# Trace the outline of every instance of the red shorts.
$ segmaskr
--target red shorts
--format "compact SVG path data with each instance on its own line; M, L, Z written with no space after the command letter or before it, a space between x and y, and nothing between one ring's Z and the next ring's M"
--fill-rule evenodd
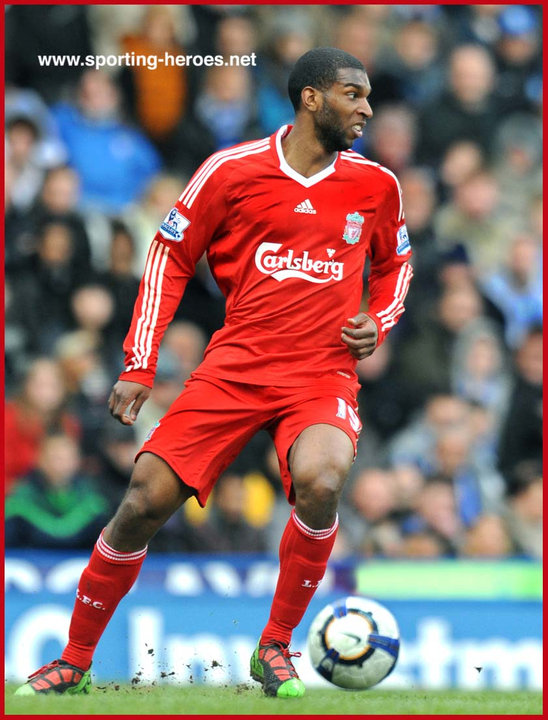
M198 501L203 507L217 479L237 456L254 434L265 428L273 438L279 461L282 481L288 501L294 505L294 495L288 461L288 453L294 441L305 428L315 424L329 424L340 428L351 438L355 453L361 427L355 395L349 387L325 384L303 387L277 387L252 385L213 378L195 377L187 382L184 390L157 425L151 430L137 456L144 452L150 452L164 459L185 484L195 489Z

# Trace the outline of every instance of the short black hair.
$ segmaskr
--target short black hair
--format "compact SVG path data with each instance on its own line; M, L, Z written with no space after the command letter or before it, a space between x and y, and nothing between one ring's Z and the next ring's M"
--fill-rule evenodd
M26 115L19 114L13 116L8 120L6 122L6 132L16 127L24 127L32 133L35 139L39 139L40 135L40 129L38 123L33 118Z
M361 70L365 72L365 68L359 60L350 54L337 48L329 47L314 48L307 52L298 59L289 77L288 84L288 95L296 112L299 108L301 103L301 91L308 86L324 91L333 85L337 80L337 74L340 69L351 68Z

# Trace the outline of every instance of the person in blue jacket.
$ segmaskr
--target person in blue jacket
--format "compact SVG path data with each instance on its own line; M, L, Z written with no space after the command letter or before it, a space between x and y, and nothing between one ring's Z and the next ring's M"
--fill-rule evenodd
M119 91L111 77L105 72L98 70L89 70L83 74L78 87L77 100L75 104L64 102L58 103L53 109L60 136L67 149L69 161L81 178L81 201L83 208L114 214L119 213L142 194L150 180L161 168L160 156L152 144L143 133L127 124L121 118L120 108L121 104Z

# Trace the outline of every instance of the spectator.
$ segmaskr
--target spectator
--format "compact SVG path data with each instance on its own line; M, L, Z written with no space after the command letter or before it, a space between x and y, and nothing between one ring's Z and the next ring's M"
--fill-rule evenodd
M112 354L113 360L121 353L122 343L131 321L135 299L138 293L139 281L133 269L135 264L135 242L133 236L122 222L116 220L111 222L111 239L108 265L105 271L97 275L97 280L110 294L114 303L114 308L111 319L105 330L109 346L117 350Z
M431 477L433 479L445 481L452 487L455 497L456 509L461 523L465 526L471 525L481 513L484 507L481 481L482 480L473 464L471 452L472 446L472 437L468 425L461 425L439 432L435 446L434 464L435 470Z
M371 128L368 140L371 159L379 163L398 175L398 176L412 164L416 142L416 119L414 113L407 106L389 105L384 105L375 115L374 119L371 123ZM360 151L358 146L353 148Z
M95 467L90 462L88 465L104 498L108 501L110 511L114 512L127 488L130 476L133 469L135 457L140 447L136 434L135 428L115 423L109 419L101 432L101 441L99 445L99 453L95 459Z
M220 150L238 143L250 137L251 126L255 121L255 108L253 103L252 80L250 73L247 68L234 66L221 66L211 68L207 71L203 90L197 97L195 108L196 117L212 136L214 150Z
M402 318L402 322L412 326L415 318L420 318L436 301L440 291L437 276L440 259L437 247L432 224L437 201L434 176L428 169L414 166L403 170L399 175L400 183L405 203L406 226L415 252L412 262L415 280L414 292L406 298L407 308L411 310L406 320Z
M91 269L91 247L85 223L76 209L79 195L79 180L75 171L66 166L58 166L47 171L39 195L32 207L24 212L19 212L13 219L8 216L6 220L6 268L14 272L27 271L32 261L32 255L37 251L37 238L42 228L49 223L61 223L69 228L73 246L70 259L70 267L67 271L76 285L88 279Z
M5 121L8 126L13 119L18 118L28 119L35 125L38 132L39 140L36 150L36 158L43 167L49 168L63 164L66 160L66 153L57 133L57 128L50 109L39 94L33 90L8 84L5 93Z
M15 116L8 121L6 129L6 160L10 170L9 201L11 206L20 212L28 209L34 201L41 187L45 172L45 168L39 157L39 145L40 131L34 119L23 116Z
M250 56L258 50L258 30L256 20L249 12L248 8L240 7L239 10L221 19L215 29L214 37L215 41L215 51L220 54L226 59L233 55L240 56ZM250 66L251 72L256 73L256 66ZM292 12L288 7L287 12Z
M37 467L26 477L7 498L5 512L6 547L52 549L85 549L94 541L107 520L107 503L94 487L90 479L81 473L78 445L71 437L61 434L47 436L42 442Z
M515 349L520 346L528 331L532 326L541 324L543 316L542 267L542 246L530 235L521 233L514 236L508 250L492 273L487 274L482 280L481 286L485 294L503 315L505 326L505 339L508 346Z
M444 13L448 16L454 43L459 44L481 44L491 51L500 35L500 26L498 18L504 6L488 4L490 5L459 5L443 6Z
M400 547L400 551L401 557L408 559L439 559L450 553L450 548L445 540L437 533L429 529L423 529L407 533L403 536Z
M135 254L133 266L133 271L136 276L142 276L145 266L147 256L151 242L161 223L173 206L179 195L181 187L185 185L189 178L183 179L176 176L162 173L154 176L141 197L124 212L122 218L135 240Z
M517 350L515 358L516 373L508 410L501 430L499 446L499 468L503 474L508 485L512 485L514 473L519 463L526 460L541 463L543 455L543 338L542 327L538 326L530 329Z
M541 19L537 14L537 7L512 5L502 9L498 17L500 29L500 37L496 45L496 57L498 69L497 93L500 99L502 114L510 113L522 110L535 112L540 108L542 92L542 78Z
M367 435L370 441L373 434L377 444L381 441L386 441L402 428L408 418L410 411L406 398L404 384L396 368L392 338L388 338L376 351L373 355L358 362L357 367L357 372L361 388L358 395L360 414ZM373 448L368 447L369 455ZM360 442L366 442L363 436Z
M474 140L488 155L492 146L493 128L497 126L500 116L494 96L495 78L495 69L492 57L487 50L478 45L462 45L451 52L448 65L448 88L442 95L423 109L420 119L420 141L417 153L420 161L435 167L450 145L459 140Z
M139 5L88 5L88 11L92 42L96 55L113 55L120 54L122 50L122 42L124 37L138 33L142 22L143 15L147 10L147 6ZM175 35L177 43L185 48L195 39L196 29L192 16L191 6L178 5L177 10L172 16L175 26ZM172 10L171 6L166 6Z
M173 158L173 167L189 175L193 174L197 167L209 154L245 140L260 136L260 128L257 123L256 96L253 87L253 77L248 67L225 65L207 68L203 82L199 90L191 113L184 118L177 132L177 154Z
M499 207L500 195L498 183L493 172L481 170L463 181L455 188L454 197L437 211L434 220L434 226L440 250L445 251L458 243L463 245L470 260L481 276L495 267L508 244L509 218L501 214Z
M97 70L88 70L83 74L78 87L76 104L60 103L53 108L61 137L67 148L70 163L81 177L81 202L83 208L99 210L105 213L118 213L141 194L152 177L160 168L160 159L155 149L140 131L132 128L120 119L120 93L113 80L104 72Z
M12 281L6 276L4 284L4 371L5 395L10 396L17 384L20 368L25 367L30 360L29 345L27 333L19 321L17 310L14 306L13 297Z
M543 232L543 196L541 191L533 195L528 201L529 216L528 221L527 228L537 240L542 240Z
M469 287L473 287L481 299L482 313L481 321L492 323L497 334L502 337L504 333L504 316L496 306L486 295L482 290L481 284L478 282L476 266L472 263L464 246L460 244L456 244L446 251L438 255L437 277L436 277L438 293ZM419 317L430 311L425 307Z
M486 514L480 516L466 532L462 541L459 555L470 558L483 558L498 559L505 558L513 553L513 545L507 529L504 522L500 516L492 514Z
M452 389L455 394L470 402L474 402L490 409L495 415L500 416L506 411L508 400L510 381L508 371L505 365L504 349L498 336L492 326L483 321L471 325L461 333L456 343L451 369L452 377Z
M507 215L516 217L515 223L526 228L530 199L541 193L542 183L542 120L516 112L501 124L495 137L496 159L494 170L500 190L501 202L501 211Z
M290 71L296 60L312 47L312 33L309 18L298 11L294 11L276 18L271 27L271 35L267 41L267 51L263 60L258 80L258 120L263 134L271 134L284 124L291 122L293 117L293 109L287 95L287 83Z
M69 435L78 438L80 434L80 427L77 417L67 412L65 408L67 396L60 368L56 362L46 357L37 357L28 368L22 381L20 391L16 396L5 403L5 456L6 490L9 490L16 480L32 471L36 467L40 444L47 433L60 430Z
M472 284L463 284L455 287L446 288L434 307L431 315L422 317L416 332L408 339L399 352L397 367L406 379L408 394L408 401L412 407L419 408L428 396L438 393L449 393L451 389L451 379L450 370L456 341L460 333L482 316L482 298ZM421 363L417 362L417 358L421 358Z
M360 60L367 69L372 85L375 85L376 61L380 45L381 35L379 31L379 19L368 11L368 6L356 6L346 11L335 27L333 34L333 46L349 53Z
M486 162L485 155L480 146L474 141L464 139L450 144L442 158L439 170L440 191L441 199L450 203L456 195L456 188L485 168Z
M49 221L39 229L36 253L30 256L28 264L16 277L12 287L14 312L14 321L22 327L27 336L29 350L36 354L51 353L55 343L62 334L71 328L70 299L80 280L76 271L72 272L77 263L72 227L66 222Z
M115 374L121 363L123 355L119 346L115 344L116 339L110 331L114 318L114 298L112 294L104 285L95 282L86 284L75 290L71 298L71 309L76 331L86 331L95 341L97 350L100 355L102 363L110 374Z
M468 420L468 426L471 436L471 455L473 466L480 479L483 505L491 511L501 512L502 508L502 500L505 490L504 479L498 469L498 443L502 418L491 409L476 402L471 402Z
M197 32L193 51L200 54L213 54L220 51L218 38L219 34L219 27L223 20L230 18L253 18L255 14L255 7L252 11L247 6L237 5L195 5L190 8ZM243 31L240 25L235 32L230 34L233 41L236 35L241 48L244 42L255 42L253 37L249 38L247 32Z
M443 71L439 56L439 34L438 27L419 18L411 18L397 29L389 50L379 60L379 69L375 76L375 96L379 107L386 102L403 102L413 108L419 108L436 99L443 87Z
M542 559L543 541L543 488L542 469L539 463L526 461L517 465L513 475L508 497L505 518L517 552L529 557Z
M107 403L110 392L110 381L111 375L101 359L100 342L95 334L87 330L77 330L62 335L55 345L54 354L60 365L68 392L68 407L80 418L82 429L81 449L85 465L91 461L90 467L93 468L93 458L97 455L102 429L109 418Z
M402 192L406 199L406 224L415 247L430 252L434 251L432 223L433 213L436 206L436 190L434 182L434 176L426 168L412 167L403 170L400 174L400 181ZM415 270L418 262L428 262L422 258L418 258L414 263Z
M348 539L355 552L368 556L375 554L394 556L398 553L399 537L396 519L398 504L395 479L391 471L378 468L363 469L355 478L350 489L349 500L354 511L352 515L349 507L344 514L344 525Z
M215 28L215 46L217 51L221 53L226 57L230 56L231 54L248 55L257 49L257 31L256 20L254 17L254 12L244 7L240 7L221 18Z
M34 89L49 104L54 103L70 92L83 71L80 64L56 64L37 66L37 55L84 56L92 53L88 16L89 8L85 5L66 6L54 5L14 5L6 7L6 37L8 37L6 60L6 81L14 85Z
M429 544L431 553L433 544L438 551L443 550L443 555L451 555L455 553L460 541L463 531L462 522L459 516L454 490L448 481L431 478L417 496L416 511L403 521L402 526L404 537L404 549L409 555L409 547L405 539L410 535L425 534L433 540Z
M263 552L267 549L265 532L246 521L245 510L248 499L246 485L242 476L227 470L218 480L210 504L210 511L205 521L193 528L191 532L184 532L184 515L180 512L156 536L153 549L184 549L191 552L210 553L240 553Z
M127 35L122 40L122 48L124 52L133 53L138 56L155 57L162 59L152 71L147 65L137 65L124 69L121 80L126 92L129 106L137 123L148 135L162 154L164 162L168 163L175 150L174 145L174 130L185 113L188 100L187 71L184 66L163 62L166 52L171 56L186 54L177 39L177 24L176 17L178 6L159 5L146 7L138 31Z
M418 481L417 472L422 476L431 476L436 472L439 466L436 459L436 445L441 434L454 428L467 427L469 422L470 408L468 404L456 396L439 394L431 397L426 403L424 408L408 426L394 436L387 448L387 455L389 463L398 477L399 494L402 498L409 494L409 490L401 491L409 485L416 490L422 484Z

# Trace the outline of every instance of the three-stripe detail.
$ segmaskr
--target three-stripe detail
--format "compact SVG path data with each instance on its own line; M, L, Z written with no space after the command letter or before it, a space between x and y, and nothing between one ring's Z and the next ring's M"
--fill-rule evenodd
M396 324L398 316L403 313L405 308L403 304L408 291L413 272L411 265L407 261L401 266L394 292L394 299L388 307L381 311L376 313L381 322L381 326L383 333L391 327Z
M168 246L155 239L151 245L147 258L144 274L144 287L141 305L141 312L135 330L134 344L132 349L133 359L130 365L126 367L126 371L137 369L146 369L152 352L154 333L160 308L164 273L170 250Z

